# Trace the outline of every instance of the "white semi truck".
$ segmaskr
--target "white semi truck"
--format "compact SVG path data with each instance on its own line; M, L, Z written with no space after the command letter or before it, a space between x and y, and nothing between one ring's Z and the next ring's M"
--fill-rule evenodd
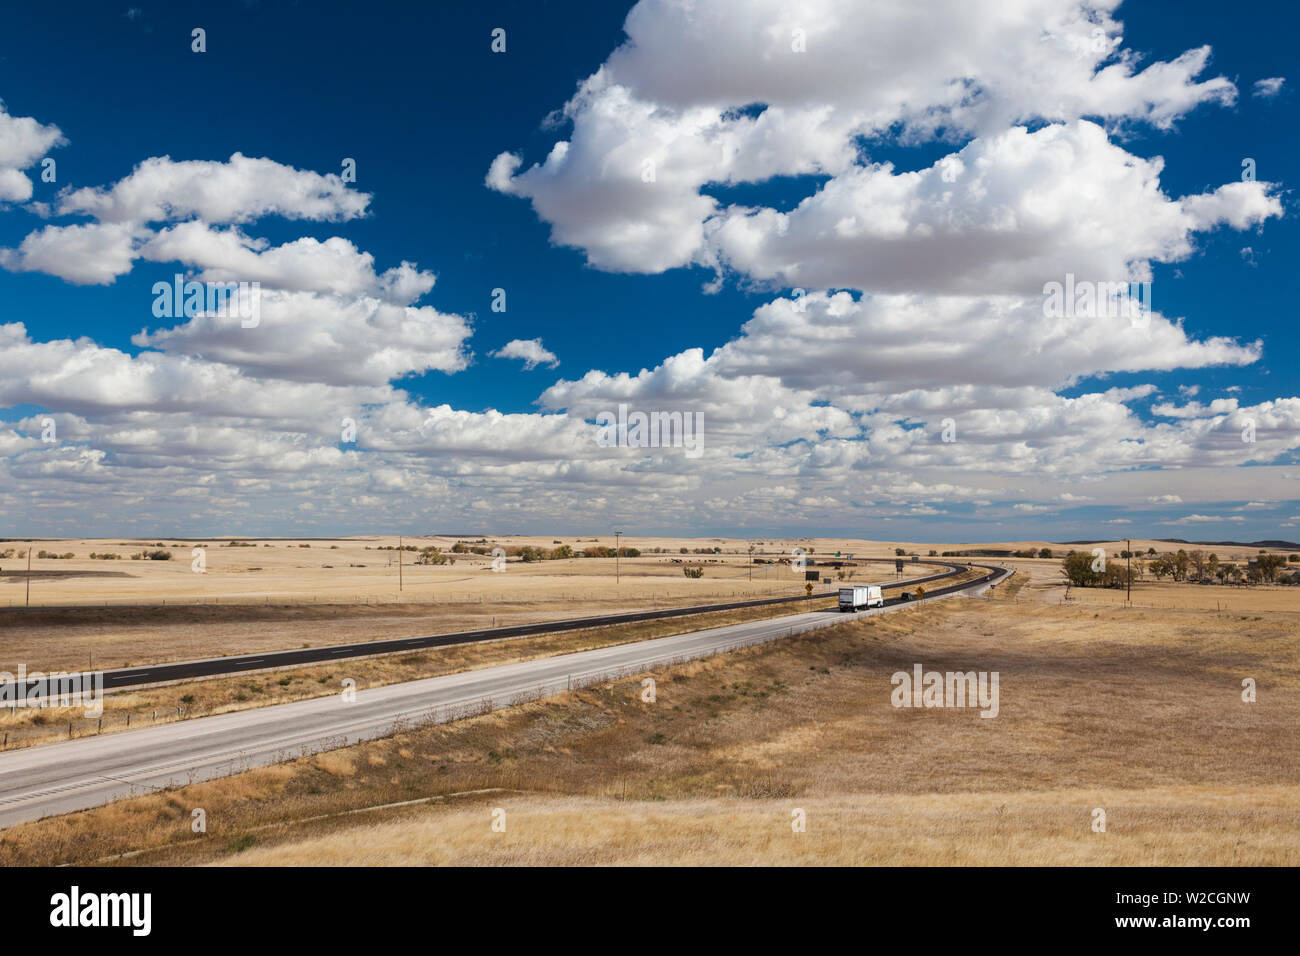
M880 607L884 606L883 594L880 586L853 585L839 588L838 601L838 607L840 611L856 612L860 607Z

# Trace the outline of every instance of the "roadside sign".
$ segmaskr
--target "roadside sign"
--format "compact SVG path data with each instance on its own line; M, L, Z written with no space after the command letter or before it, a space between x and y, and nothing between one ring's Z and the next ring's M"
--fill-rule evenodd
M920 601L924 598L925 590L923 586L917 586L916 591L917 600Z
M805 589L808 596L811 597L814 589L812 583L808 583L805 585Z

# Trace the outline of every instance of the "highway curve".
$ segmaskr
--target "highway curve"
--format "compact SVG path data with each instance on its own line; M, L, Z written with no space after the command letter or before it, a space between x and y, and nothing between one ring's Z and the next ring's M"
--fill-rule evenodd
M145 792L233 774L255 767L391 734L418 724L443 722L643 672L658 667L798 634L839 623L846 618L834 609L743 623L357 691L351 703L339 694L0 753L0 828L55 814L84 809ZM1013 572L980 564L989 572L979 580L927 592L925 602L957 594L978 594ZM883 607L858 612L866 615L892 612L910 604L894 597Z

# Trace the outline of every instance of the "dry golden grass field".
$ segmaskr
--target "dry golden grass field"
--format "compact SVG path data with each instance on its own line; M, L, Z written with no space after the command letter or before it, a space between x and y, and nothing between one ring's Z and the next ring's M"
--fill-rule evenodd
M786 564L751 565L745 541L624 539L623 546L643 549L640 559L580 558L527 563L511 559L502 573L491 572L489 555L454 555L456 565L413 565L407 552L398 591L397 552L375 549L399 544L396 538L259 542L255 548L205 543L205 572L191 570L191 542L162 541L175 556L169 561L129 560L147 544L104 541L34 543L35 552L74 553L74 558L36 559L33 564L31 609L25 608L25 560L0 558L0 670L15 671L21 662L30 670L108 668L297 647L414 636L634 610L803 594L804 576ZM756 544L754 556L774 563L801 545L819 561L835 553L828 543L791 541ZM895 578L892 565L862 562L847 572L852 578L887 584ZM499 539L501 546L555 547L554 539ZM406 539L404 543L448 549L457 539ZM730 548L719 554L680 554L680 548ZM908 577L940 570L924 563L925 550ZM683 576L686 566L704 568L700 580ZM593 543L591 539L565 539L574 549ZM105 552L125 555L121 560L90 559ZM893 557L893 550L878 545L870 554ZM673 553L647 554L655 546Z
M0 834L0 864L117 862L139 864L908 864L1296 865L1300 860L1300 750L1294 743L1300 712L1300 644L1293 614L1061 605L1027 575L991 599L959 599L839 625L807 636L660 671L656 703L642 703L638 678L490 714L7 830ZM893 708L890 675L920 662L927 670L998 671L1000 714L987 720L971 708ZM207 833L191 833L191 810L206 811ZM1258 701L1242 701L1242 679L1257 681ZM1095 808L1107 812L1106 832L1091 828ZM795 811L805 814L806 833L791 829Z
M1040 541L1000 542L990 544L926 543L839 538L759 539L621 537L622 547L642 550L643 557L620 561L623 581L615 588L613 559L577 559L521 564L511 557L506 573L493 574L488 555L453 555L455 565L415 566L413 553L405 552L399 590L397 552L389 550L400 543L396 535L325 539L235 539L252 547L230 546L228 539L57 539L31 542L33 553L73 554L72 558L33 558L30 580L31 606L87 605L240 604L488 603L501 601L599 603L605 600L652 602L780 593L802 584L787 566L758 565L748 574L749 546L754 546L753 556L775 561L801 548L819 562L837 553L891 557L896 547L926 558L931 550L1052 548L1059 556L1067 547ZM0 558L0 608L23 606L27 602L26 541L0 541L0 554L12 550L14 555ZM615 537L543 537L495 536L484 539L491 546L551 549L565 544L577 551L593 545L614 548ZM477 539L434 535L401 538L406 546L437 547L446 553L457 542ZM1250 549L1216 548L1221 560L1241 561L1255 553ZM173 554L168 561L131 560L131 555L160 548ZM682 564L704 565L705 578L691 581L682 575ZM193 548L204 548L205 573L193 573ZM1134 540L1134 549L1177 547L1156 541ZM680 549L720 548L721 554L680 554ZM1124 541L1098 543L1112 553L1124 547ZM119 554L119 560L90 559L89 554Z
M504 574L490 572L491 556L471 554L451 555L456 564L416 566L413 552L404 553L400 591L398 557L396 535L331 539L237 539L252 546L232 546L225 540L156 539L151 541L115 539L34 541L33 553L73 554L73 558L36 558L31 568L31 605L210 604L257 604L419 602L475 603L504 600L585 602L606 599L652 601L772 594L802 586L802 577L769 564L748 568L750 542L732 539L670 539L622 537L621 547L641 549L643 557L620 560L621 582L616 589L613 559L570 559L522 564L512 557ZM838 549L891 557L895 544L804 539L765 539L754 544L754 557L789 559L795 547L825 558ZM25 605L27 541L0 542L0 553L13 548L14 556L0 559L0 608ZM489 546L581 549L595 545L614 548L614 536L575 538L494 536L485 540ZM461 538L445 536L401 538L404 546L437 547L446 552ZM131 555L160 547L174 555L167 561L131 560ZM691 581L682 575L682 564L704 565L705 578ZM205 573L193 573L193 548L204 548ZM681 549L722 548L722 554L680 554ZM90 559L89 554L120 554L117 560Z
M977 546L831 539L676 539L628 537L621 544L643 551L638 559L583 558L525 563L511 558L504 573L492 573L488 555L453 555L455 565L416 565L407 551L399 573L395 537L320 539L238 539L252 546L180 539L0 542L0 578L0 670L54 670L116 667L296 647L421 635L632 610L802 593L803 577L787 563L795 548L803 548L822 571L835 554L891 558L897 547L926 559L930 552L982 548L1063 547L1042 542L1004 542ZM1142 583L1135 588L1134 603L1169 606L1282 609L1292 599L1278 589ZM1044 600L1063 599L1059 559L1006 561L1033 577L1035 595ZM614 546L614 538L501 537L486 538L491 546L540 548ZM886 564L860 563L846 573L851 581L890 583L894 571ZM401 539L408 546L448 549L460 539L445 535ZM1122 600L1118 592L1073 589L1071 600L1103 602ZM169 561L133 560L129 556L161 546L174 556ZM29 578L24 553L29 549L74 557L34 558ZM205 572L192 571L192 548L204 548ZM1248 554L1220 547L1224 560L1243 560ZM702 579L685 578L684 566L703 567ZM1134 541L1134 548L1169 547L1158 542ZM121 554L119 560L90 559L91 554ZM1102 543L1113 553L1123 542ZM751 556L768 562L751 566Z

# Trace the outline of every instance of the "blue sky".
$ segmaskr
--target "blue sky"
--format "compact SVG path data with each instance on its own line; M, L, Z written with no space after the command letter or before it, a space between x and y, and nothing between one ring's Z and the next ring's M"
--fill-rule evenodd
M698 269L650 277L615 275L586 268L580 251L550 246L547 227L524 205L483 188L486 166L506 146L542 154L551 144L538 125L621 40L626 4L410 4L377 4L362 14L339 5L305 15L301 6L232 3L145 7L135 20L101 3L78 6L72 32L57 9L6 12L3 97L17 114L56 117L79 155L60 164L60 183L46 185L47 195L69 186L111 184L146 156L223 159L236 151L322 172L337 171L343 156L358 160L358 187L374 193L371 216L341 231L386 266L409 258L438 273L437 306L476 317L476 348L482 352L543 331L573 369L638 370L686 347L722 345L764 296L741 294L733 286L711 299L698 294L708 276ZM8 302L22 309L33 329L49 336L86 334L130 350L129 336L151 322L149 287L176 270L160 266L136 271L107 288L76 288L49 277L0 274ZM560 368L523 375L503 363L481 360L459 375L429 374L403 384L424 399L471 409L530 410L539 392L564 373ZM258 232L273 241L340 233L335 226L265 221ZM20 214L0 218L0 245L14 245L40 221ZM205 58L190 53L189 31L202 21L212 38ZM27 78L46 72L53 57L78 65L34 87ZM490 32L508 23L507 56L490 53ZM490 312L492 289L507 288L508 318Z
M943 42L926 65L926 44L898 69L917 93L890 103L878 77L836 73L837 35L918 28L873 22L874 6L825 4L827 15L847 17L849 29L809 23L806 57L826 64L789 73L792 95L762 146L801 151L798 110L835 110L840 141L744 171L698 169L690 197L712 197L704 242L677 256L674 240L696 227L675 197L646 212L626 182L578 153L612 114L628 143L668 115L665 178L702 161L691 144L738 134L723 120L698 134L689 111L776 104L787 92L770 50L746 47L743 27L716 41L669 4L642 4L635 46L564 123L546 123L624 42L629 4L54 4L0 12L0 97L9 115L58 129L57 182L41 182L39 157L18 168L31 181L31 196L0 202L0 324L21 322L31 344L89 340L126 357L111 375L133 376L131 360L159 350L177 367L136 398L48 390L69 367L44 371L14 352L11 369L34 368L0 395L7 488L0 511L12 534L430 531L439 526L562 533L602 531L611 521L647 533L845 533L916 541L1115 536L1299 538L1300 463L1293 405L1300 392L1300 347L1295 336L1295 13L1281 3L1249 17L1225 16L1221 5L1123 4L1104 31L1117 49L1096 62L1098 71L1133 56L1130 74L1209 44L1209 61L1183 79L1097 92L1076 76L1040 99L999 58L1023 36L1027 58L1039 27L1005 24L1006 36L960 58L976 67L974 104L916 103L944 74ZM1061 346L1027 343L1014 324L961 346L1007 356L1005 376L963 380L911 353L887 361L869 356L884 310L843 331L865 354L821 381L816 348L803 365L744 329L757 310L790 304L796 287L831 300L815 257L825 258L834 288L852 300L907 293L930 315L926 297L1027 295L1058 273L1027 262L989 262L1006 279L953 289L942 256L980 259L981 237L964 232L931 249L923 239L914 268L885 277L853 248L818 250L798 268L783 233L733 238L756 218L740 210L794 211L802 199L881 163L892 163L886 205L903 175L968 155L1022 124L1030 133L1094 122L1109 144L1142 161L1162 157L1157 193L1170 200L1212 193L1240 179L1243 159L1271 186L1252 197L1223 198L1242 222L1135 234L1169 210L1096 205L1097 220L1116 228L1111 248L1087 235L1087 210L1061 213L1059 261L1150 268L1153 307L1193 344L1228 337L1263 352L1257 359L1117 361L1107 353L1044 379L1035 374L1038 350ZM58 213L59 202L84 187L104 189L128 178L143 160L226 162L236 152L304 173L337 174L345 156L366 210L352 217L242 216L210 227L239 230L264 248L339 236L372 257L375 274L407 261L438 276L431 291L405 304L463 318L462 368L427 367L416 357L386 380L401 397L335 393L325 403L358 408L363 437L353 446L302 427L315 395L288 393L242 422L229 409L208 409L167 391L195 361L221 364L258 394L313 380L332 389L379 382L335 381L308 362L220 359L196 332L177 346L141 346L131 339L143 329L182 324L151 315L152 285L180 271L200 277L213 263L141 258L108 281L87 282L24 254L24 240L43 229L93 222L84 212ZM675 449L560 452L602 410L618 403L703 413L709 453L698 461ZM1106 24L1110 5L1024 0L1028 13ZM490 354L512 340L540 340L559 363L530 368ZM1073 446L1067 401L1114 394ZM912 447L923 433L933 443L950 404L960 462ZM1240 455L1217 439L1258 418L1261 443ZM875 209L864 191L865 222L930 213L915 202ZM558 141L576 144L554 173L530 178ZM36 445L42 418L66 416L65 438ZM1079 164L1078 195L1107 161L1094 141L1095 163ZM484 181L496 158L518 158L495 189ZM957 30L938 4L919 32ZM943 207L940 222L978 219L987 209ZM382 335L344 335L350 349L382 348ZM953 401L950 388L1011 390ZM1184 90L1222 77L1234 92ZM190 30L207 30L207 51L191 51ZM507 31L505 54L490 50L492 29ZM507 290L507 312L490 308L496 288ZM918 326L917 335L943 340L945 328ZM734 57L763 61L751 78ZM140 430L157 450L121 436ZM1170 354L1191 354L1180 342L1163 343Z

